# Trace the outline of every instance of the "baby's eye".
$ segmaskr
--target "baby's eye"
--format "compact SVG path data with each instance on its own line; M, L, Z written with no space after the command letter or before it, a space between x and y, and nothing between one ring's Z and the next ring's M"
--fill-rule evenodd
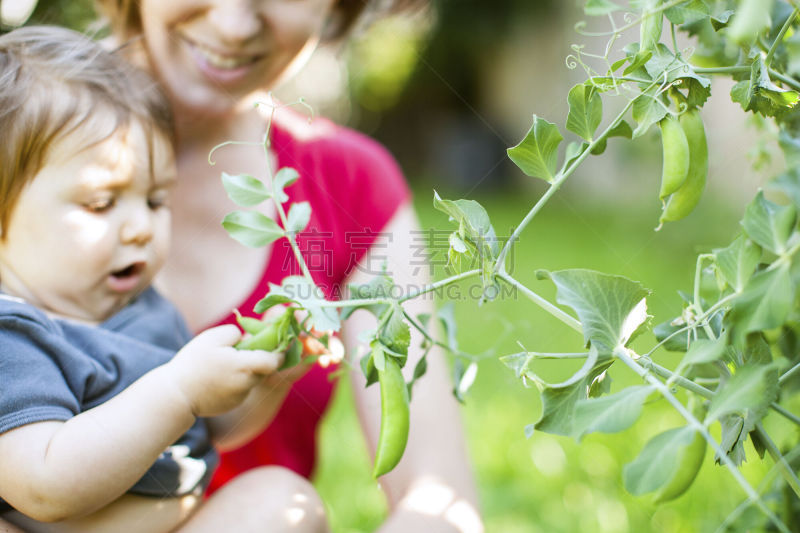
M168 207L168 197L165 195L155 195L148 198L148 207L153 210L158 209L164 207Z
M107 198L100 198L92 200L83 204L84 208L91 212L100 213L108 210L115 205L115 200L112 196Z

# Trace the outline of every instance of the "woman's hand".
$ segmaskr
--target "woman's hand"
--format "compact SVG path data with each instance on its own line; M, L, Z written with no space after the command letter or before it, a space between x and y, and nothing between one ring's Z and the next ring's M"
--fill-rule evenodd
M301 378L311 368L310 357L317 356L320 364L333 362L344 353L338 338L331 338L330 351L313 336L301 333L299 339L303 346L303 354L300 363L290 368L270 373L253 387L246 398L239 406L223 415L214 417L208 421L214 445L223 451L236 448L248 442L262 431L274 418L294 382Z
M239 406L248 396L251 390L262 382L267 375L274 374L283 361L285 355L280 352L268 352L261 350L239 350L233 347L241 338L241 334L236 326L226 325L212 328L201 333L191 341L166 365L195 416L208 417L219 415Z

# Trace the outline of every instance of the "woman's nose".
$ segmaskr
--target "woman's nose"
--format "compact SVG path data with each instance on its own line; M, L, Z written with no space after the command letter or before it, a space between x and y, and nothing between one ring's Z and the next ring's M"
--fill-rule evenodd
M263 0L218 0L209 14L209 19L223 44L238 45L249 40L257 35L264 27L260 12L255 4L260 4Z
M151 210L146 205L144 208L138 207L131 210L128 214L122 225L120 232L120 239L123 244L130 244L143 245L148 243L153 237L153 223Z

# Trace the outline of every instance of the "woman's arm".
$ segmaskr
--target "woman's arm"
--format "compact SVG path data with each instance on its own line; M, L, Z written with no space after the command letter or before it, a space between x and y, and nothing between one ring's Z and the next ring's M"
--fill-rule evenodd
M309 369L308 365L300 365L268 376L252 389L247 398L240 406L224 414L208 419L208 425L213 443L221 452L236 448L247 443L265 429L273 419L280 408L293 383L301 377ZM280 354L281 360L284 354Z
M427 374L414 385L408 446L400 463L392 472L381 478L381 485L385 488L392 512L380 531L384 533L414 531L468 533L481 532L483 528L477 510L477 498L473 478L466 451L459 406L451 392L452 386L445 354L434 348L428 355ZM419 224L410 204L401 207L383 231L391 233L392 239L385 251L388 271L397 285L404 289L423 286L429 282L427 267L413 262L414 232L419 230ZM377 384L365 390L363 374L354 371L353 381L357 408L371 446L374 451L380 426L380 398ZM347 322L342 336L349 353L353 355L359 331L376 327L374 319L364 311L357 311ZM404 375L409 380L417 361L422 355L420 334L413 329ZM412 317L424 312L431 313L435 307L431 295L408 301L404 307ZM356 268L349 282L362 284L372 277Z

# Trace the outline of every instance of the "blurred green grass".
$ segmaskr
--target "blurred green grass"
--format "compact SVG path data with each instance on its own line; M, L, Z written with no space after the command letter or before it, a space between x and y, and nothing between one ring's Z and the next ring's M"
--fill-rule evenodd
M542 409L536 389L528 389L495 357L480 361L478 377L462 410L487 533L547 533L586 531L605 533L649 532L680 533L713 531L745 496L727 471L711 464L710 453L691 491L675 501L656 508L646 497L630 497L622 487L622 466L633 459L652 435L682 422L664 400L652 400L635 426L624 433L613 435L591 434L579 444L567 438L538 433L526 440L523 427L537 420ZM681 301L677 291L691 288L697 254L728 245L736 233L743 206L721 204L708 197L691 217L654 232L658 216L657 200L609 200L573 194L557 194L528 227L515 249L513 275L537 292L554 302L552 283L536 280L536 269L587 268L625 276L641 282L653 292L647 301L654 325L680 314ZM352 391L343 379L321 429L321 455L315 483L329 507L332 525L336 533L373 532L386 512L386 505L369 472L369 458L353 409ZM478 307L475 301L464 299L454 301L461 348L474 354L493 348L497 356L520 351L518 341L531 351L579 351L582 338L522 296L509 297ZM508 235L543 191L535 188L513 194L476 196L489 213L498 235ZM450 229L446 216L432 209L432 190L418 189L414 200L423 228ZM750 446L743 473L755 485L771 465L760 461ZM612 391L639 379L618 364L611 369ZM636 340L634 347L641 353L656 344L651 333ZM656 351L656 360L674 369L675 355Z

